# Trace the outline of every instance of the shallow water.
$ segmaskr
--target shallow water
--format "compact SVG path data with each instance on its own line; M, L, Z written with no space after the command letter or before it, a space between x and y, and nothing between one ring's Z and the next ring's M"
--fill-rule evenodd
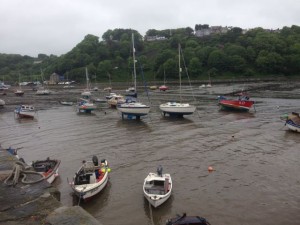
M108 160L112 170L108 186L92 200L80 205L105 225L152 225L163 225L168 218L185 212L189 215L198 215L204 217L213 225L243 225L254 224L275 225L279 224L292 225L299 224L300 218L300 134L287 131L279 116L292 111L300 112L300 98L286 98L300 91L268 91L269 96L262 98L261 92L255 92L253 98L256 102L256 113L253 109L250 113L235 113L219 111L215 99L220 91L220 86L209 90L194 89L198 112L183 119L165 118L159 112L158 105L166 100L171 100L178 96L178 92L156 93L149 94L152 106L150 115L140 121L130 120L122 120L115 109L103 108L90 115L79 115L70 106L58 106L39 111L36 120L17 120L12 112L0 112L0 134L2 147L22 147L18 154L28 162L48 157L61 159L60 176L53 184L60 190L62 203L70 206L79 202L73 198L71 189L68 184L67 178L71 179L83 160L89 160L94 155ZM173 182L173 193L168 201L156 209L150 208L148 202L144 199L142 190L143 180L150 171L155 172L158 165L162 165L165 172L171 174ZM192 101L190 92L186 90L184 94L186 100ZM216 170L210 173L206 169L211 166Z

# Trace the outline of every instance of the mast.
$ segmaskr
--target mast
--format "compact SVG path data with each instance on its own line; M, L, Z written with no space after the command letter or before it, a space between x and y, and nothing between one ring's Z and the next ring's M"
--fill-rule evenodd
M20 72L19 75L19 89L22 90L20 82Z
M164 86L165 84L165 79L166 81L165 72L165 67L164 70Z
M87 88L85 89L89 90L89 80L87 67L85 67L86 76Z
M135 57L135 53L134 40L134 33L132 33L132 39L133 53L133 60L134 74L134 83L135 93L137 91L136 86L136 67L135 63L136 63Z
M178 49L179 55L178 53L179 61L179 76L180 90L180 102L181 104L181 99L182 101L181 97L182 99L181 94L181 68L180 61L181 47L179 43L178 45Z

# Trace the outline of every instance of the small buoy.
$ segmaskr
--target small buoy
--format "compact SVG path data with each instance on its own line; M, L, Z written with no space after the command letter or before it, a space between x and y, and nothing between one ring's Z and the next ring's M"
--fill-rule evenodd
M214 170L212 166L209 166L208 169L209 172L213 172Z
M106 170L109 172L111 172L111 169L109 168Z

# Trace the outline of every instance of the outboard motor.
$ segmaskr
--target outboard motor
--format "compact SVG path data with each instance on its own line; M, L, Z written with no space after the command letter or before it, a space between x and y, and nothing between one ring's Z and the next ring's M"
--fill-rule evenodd
M93 156L92 159L94 166L98 166L98 160L97 156Z
M160 165L157 167L157 174L160 176L162 176L163 167Z

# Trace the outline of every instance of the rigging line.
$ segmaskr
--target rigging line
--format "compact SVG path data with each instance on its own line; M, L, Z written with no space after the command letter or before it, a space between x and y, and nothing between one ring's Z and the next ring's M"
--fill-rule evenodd
M150 96L149 98L149 92L147 86L148 86L144 76L142 65L139 63L139 64L141 71L142 77L144 84L145 91L147 95L148 100L151 106Z
M190 79L187 68L184 58L183 54L183 50L181 49L182 60L185 68L186 74L187 74L188 80L192 93L193 100L196 102L196 100L193 90ZM200 111L196 110L197 112L198 118L200 118L199 112ZM197 107L196 108L197 110Z
M142 76L142 77L144 84L145 91L147 95L148 101L150 105L150 109L151 108L151 104L152 105L150 100L149 93L147 86L148 86L144 76L143 69L143 68L139 61L138 61L140 68ZM152 123L152 119L151 118L150 113L148 113L148 117L149 117L151 123Z

